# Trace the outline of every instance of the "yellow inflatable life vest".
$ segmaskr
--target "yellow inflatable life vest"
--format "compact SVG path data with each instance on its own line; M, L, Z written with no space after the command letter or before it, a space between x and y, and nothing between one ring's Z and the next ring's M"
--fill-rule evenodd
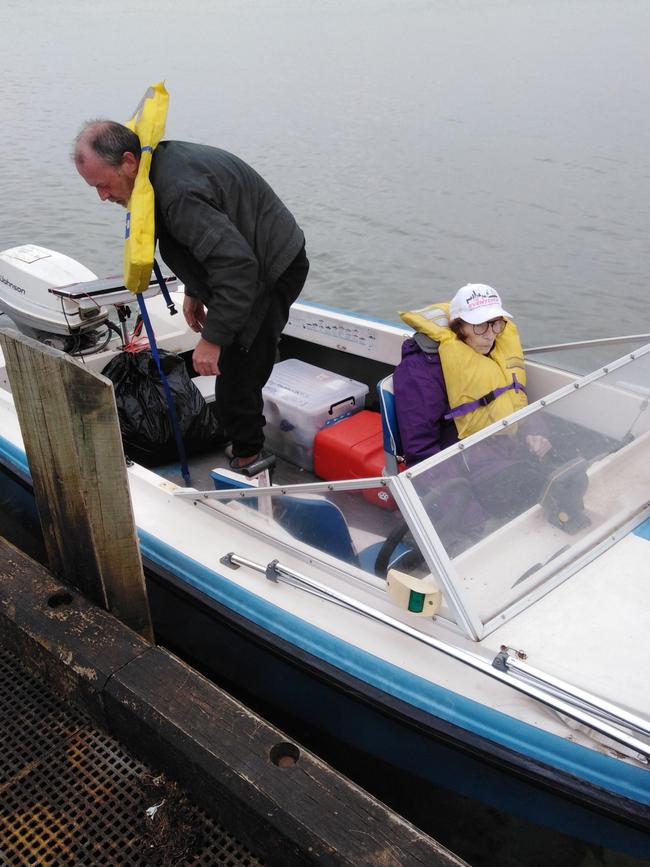
M142 149L138 171L127 207L124 253L124 283L132 293L139 293L148 287L154 260L155 242L155 230L154 191L149 179L149 173L153 152L164 133L169 97L162 81L148 88L133 116L125 125L138 135Z
M449 326L449 304L439 303L414 311L400 313L402 320L419 332L423 333L439 343L439 352L451 413L461 440L527 405L525 362L517 328L510 319L502 333L496 336L494 346L489 356L481 355L456 336Z

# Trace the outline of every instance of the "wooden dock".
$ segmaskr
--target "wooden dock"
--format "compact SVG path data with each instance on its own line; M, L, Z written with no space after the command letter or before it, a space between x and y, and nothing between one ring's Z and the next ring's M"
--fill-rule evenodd
M114 738L99 730L88 717L62 700L38 678L29 674L12 654L0 649L0 862L5 867L23 867L27 865L128 865L132 867L161 867L226 864L236 867L261 867L262 862L189 798L187 794L164 774L156 773L129 753Z
M450 867L465 864L443 847L162 648L154 646L67 586L4 540L0 538L0 648L17 660L27 676L36 677L48 690L86 720L156 774L161 772L187 792L194 804L262 862L284 866L314 864ZM19 760L0 789L5 794L30 784L30 777L39 773L39 762ZM3 839L12 823L3 799L0 809L0 851L7 851ZM120 860L31 862L36 863L140 864L125 852ZM62 809L60 831L71 846L82 825L65 824ZM101 850L103 832L110 838L110 815L103 831L97 828L92 844ZM44 715L42 737L46 737L52 718ZM55 840L57 824L49 817L50 836ZM13 711L11 707L0 708L0 718Z

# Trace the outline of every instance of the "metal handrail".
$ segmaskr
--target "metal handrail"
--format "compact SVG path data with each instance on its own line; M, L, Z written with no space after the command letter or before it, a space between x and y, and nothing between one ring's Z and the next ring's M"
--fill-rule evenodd
M650 739L650 722L625 711L586 691L576 688L528 667L524 667L502 651L491 661L430 636L388 615L285 566L274 560L264 566L234 553L230 553L223 558L224 564L235 567L244 566L265 575L271 581L281 581L388 626L522 693L631 749L645 758L650 760L650 743L635 736L628 729L632 729ZM521 674L527 673L528 679L516 679L508 672L518 667Z
M623 708L617 706L555 676L541 671L529 665L518 658L511 655L506 651L501 651L495 659L493 664L500 668L503 664L503 670L532 683L538 683L541 687L582 707L588 712L594 713L616 725L622 725L634 731L643 736L648 736L650 732L650 722Z
M526 348L523 350L525 355L535 352L547 352L564 349L574 349L618 344L638 340L650 341L650 334L639 334L637 335L625 335L613 337L592 339L565 343L544 345Z
M280 498L285 495L293 495L318 493L325 494L336 492L371 490L377 488L385 488L389 485L387 477L373 477L372 478L315 482L311 483L296 483L258 487L253 486L249 487L213 490L179 489L172 492L174 498L187 499L227 500L255 498L262 495L268 495Z

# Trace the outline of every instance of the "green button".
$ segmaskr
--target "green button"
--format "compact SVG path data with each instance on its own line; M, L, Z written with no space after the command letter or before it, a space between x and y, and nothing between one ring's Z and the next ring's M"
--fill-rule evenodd
M423 611L425 596L425 594L414 591L411 591L408 606L408 610L415 613L419 613Z

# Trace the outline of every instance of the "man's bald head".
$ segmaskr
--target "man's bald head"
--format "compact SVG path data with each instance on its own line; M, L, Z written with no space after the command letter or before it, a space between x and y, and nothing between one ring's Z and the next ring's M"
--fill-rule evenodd
M95 188L102 201L108 200L126 207L132 191L140 162L141 148L138 136L126 126L110 120L96 120L85 123L74 142L73 158L78 172L87 183Z
M82 163L90 150L110 166L120 166L124 153L131 153L139 161L141 153L141 146L137 134L125 126L114 121L102 119L86 122L75 139L74 146L74 157L75 163Z

